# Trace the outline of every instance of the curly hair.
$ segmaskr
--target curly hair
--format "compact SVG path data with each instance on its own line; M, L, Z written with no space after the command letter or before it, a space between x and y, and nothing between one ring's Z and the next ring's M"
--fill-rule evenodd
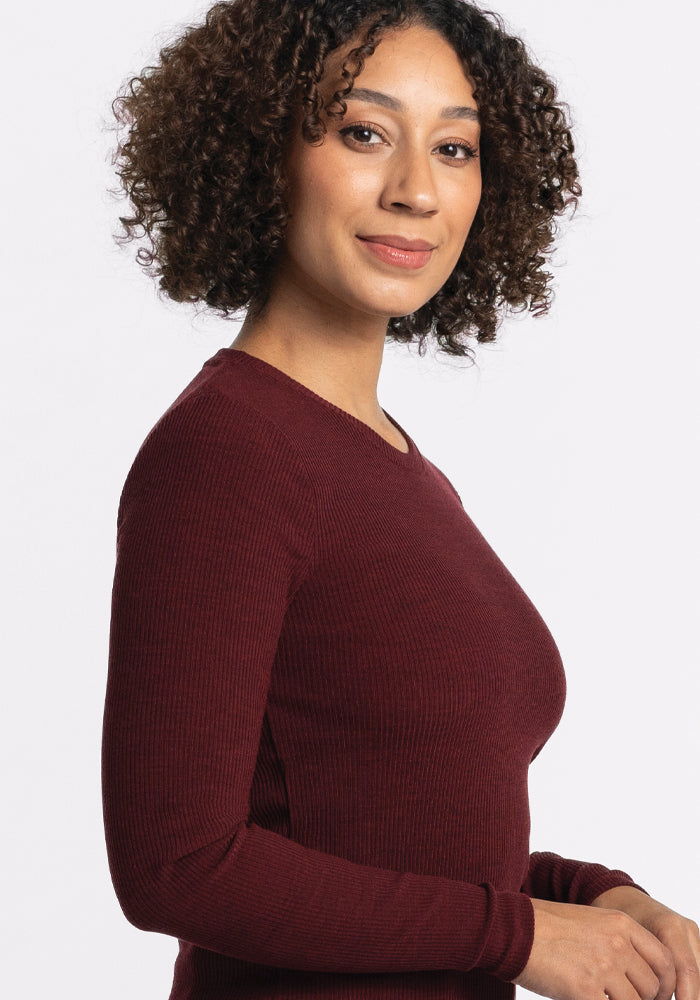
M572 203L575 212L581 191L566 104L557 100L557 85L531 58L523 40L506 33L501 16L461 0L235 0L213 4L201 24L192 26L159 52L159 61L125 83L111 105L118 128L128 128L112 159L134 215L119 218L126 233L115 237L119 244L143 236L150 242L135 257L173 301L202 302L225 318L246 308L253 314L264 306L283 244L288 216L283 156L300 114L304 141L322 143L325 132L319 86L329 54L356 37L359 42L343 62L343 85L326 105L325 115L345 115L344 99L386 30L417 24L437 30L455 50L472 80L481 123L482 194L459 261L439 292L412 314L388 320L387 340L419 343L419 353L431 335L445 354L472 356L465 338L493 342L505 307L540 315L550 310L552 275L542 268L557 233L556 218Z

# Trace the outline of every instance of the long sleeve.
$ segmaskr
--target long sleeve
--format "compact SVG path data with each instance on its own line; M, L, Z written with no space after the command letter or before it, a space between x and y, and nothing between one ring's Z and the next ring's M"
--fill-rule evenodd
M127 919L142 929L161 932L239 960L293 969L362 972L479 968L507 982L519 974L529 956L534 928L533 907L527 895L449 878L369 866L305 846L250 820L250 796L270 678L285 615L302 581L314 566L318 512L312 482L300 457L281 429L238 401L212 389L186 396L171 407L147 437L129 473L120 498L103 737L103 798L108 858L116 892Z
M530 867L522 890L530 897L575 904L588 905L599 895L611 888L624 885L632 886L646 892L626 873L617 869L609 869L601 864L584 862L572 859L567 859L551 852L535 852L530 855Z

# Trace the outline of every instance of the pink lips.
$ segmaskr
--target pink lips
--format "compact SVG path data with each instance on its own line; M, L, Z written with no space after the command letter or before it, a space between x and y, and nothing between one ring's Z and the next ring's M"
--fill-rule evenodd
M372 235L370 236L358 236L359 240L365 244L370 253L381 260L404 268L415 269L425 266L430 259L435 246L424 240L416 239L414 240L395 235Z

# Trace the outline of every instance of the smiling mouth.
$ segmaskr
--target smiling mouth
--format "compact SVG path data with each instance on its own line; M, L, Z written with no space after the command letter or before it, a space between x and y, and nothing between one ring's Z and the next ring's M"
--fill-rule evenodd
M425 266L430 260L435 246L423 240L409 240L402 237L380 235L382 236L357 236L358 240L365 245L369 252L375 257L387 263L400 267L410 269L418 269Z

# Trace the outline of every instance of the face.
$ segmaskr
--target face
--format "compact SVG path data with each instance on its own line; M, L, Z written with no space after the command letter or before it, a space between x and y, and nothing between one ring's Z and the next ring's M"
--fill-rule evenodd
M347 100L347 114L341 119L326 118L328 130L321 146L310 146L298 133L287 152L286 168L290 186L290 217L278 280L293 283L295 292L315 300L316 307L339 307L384 320L409 314L427 302L444 283L458 261L481 196L481 173L478 155L480 129L472 84L454 50L436 31L416 26L386 33L358 77ZM355 41L332 54L321 89L327 102L341 83L339 69Z

